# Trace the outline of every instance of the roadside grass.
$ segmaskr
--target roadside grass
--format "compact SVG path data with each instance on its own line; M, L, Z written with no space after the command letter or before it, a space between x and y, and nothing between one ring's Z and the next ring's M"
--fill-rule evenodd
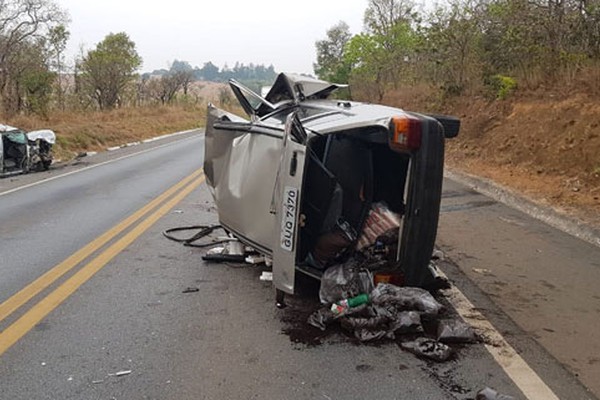
M170 106L152 106L118 109L110 111L52 112L46 120L35 116L20 115L2 122L25 130L46 129L52 129L57 134L57 143L54 150L56 160L67 160L84 151L101 151L109 147L142 140L174 132L203 127L206 120L206 106L202 104L193 105L185 104Z

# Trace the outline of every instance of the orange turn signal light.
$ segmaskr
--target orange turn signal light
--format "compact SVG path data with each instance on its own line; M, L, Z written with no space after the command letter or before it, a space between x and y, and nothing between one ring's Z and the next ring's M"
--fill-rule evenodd
M390 147L394 150L402 152L418 150L421 145L422 124L420 119L409 115L392 117L390 124Z

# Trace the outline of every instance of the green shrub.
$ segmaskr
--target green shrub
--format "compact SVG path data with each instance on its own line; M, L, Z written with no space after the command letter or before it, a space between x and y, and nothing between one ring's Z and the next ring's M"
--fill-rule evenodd
M494 97L501 100L504 99L514 91L517 86L517 83L515 79L511 77L498 74L490 77L486 80L486 84L490 89Z

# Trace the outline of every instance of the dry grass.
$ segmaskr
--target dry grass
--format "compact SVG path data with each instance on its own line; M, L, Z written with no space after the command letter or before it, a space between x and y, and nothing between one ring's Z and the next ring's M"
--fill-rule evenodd
M82 151L100 151L110 147L184 130L203 127L206 120L206 103L211 102L219 105L219 94L222 88L228 88L228 84L209 82L194 82L187 100L174 105L162 106L152 106L123 108L105 112L97 111L54 111L50 113L49 118L44 119L34 115L21 115L10 118L5 118L0 114L0 123L11 125L27 130L42 129L51 129L57 133L57 144L54 149L56 159L69 160ZM224 108L240 115L245 115L238 107L228 106Z
M10 125L16 126L28 130L48 128L54 130L57 135L57 144L55 148L55 154L57 159L68 159L80 152L85 151L103 150L108 147L141 140L160 135L204 126L206 117L206 109L205 105L187 106L159 106L119 109L106 112L93 111L81 112L53 112L47 120L32 116L17 116L5 121Z

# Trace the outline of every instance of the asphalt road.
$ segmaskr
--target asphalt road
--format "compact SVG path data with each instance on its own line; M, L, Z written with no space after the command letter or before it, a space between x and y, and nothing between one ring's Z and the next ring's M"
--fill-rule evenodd
M600 334L600 293L597 288L600 281L600 248L571 236L450 180L446 180L443 196L441 219L437 245L458 264L467 277L486 293L524 332L543 346L596 394L600 396Z
M469 264L478 247L471 224L457 229L454 224L467 222L487 206L473 207L468 189L454 186L447 188L439 242L449 257L439 266L474 305L468 312L482 311L510 344L489 341L457 348L457 358L442 364L421 361L395 344L360 345L340 332L325 336L305 327L304 320L314 306L314 291L290 299L288 309L277 310L271 284L258 279L264 267L208 264L200 259L205 250L185 247L165 239L160 233L170 227L216 222L216 213L207 189L197 171L202 161L203 137L192 133L167 143L155 143L89 158L86 163L51 172L56 175L68 170L73 174L6 194L1 193L35 181L31 176L0 184L0 315L0 356L0 398L13 399L411 399L473 399L477 390L489 386L518 398L525 398L514 377L493 357L494 351L510 355L510 345L560 399L595 399L568 370L527 331L527 320L517 321L485 283L478 287L479 269L500 273L492 264ZM27 291L34 294L9 314L3 306ZM69 263L74 267L51 281L49 273ZM512 231L503 232L493 226L492 238L504 242L500 235L518 236ZM163 198L158 197L185 177L191 177ZM516 216L492 215L489 220L514 221ZM64 262L83 248L80 261ZM509 286L515 278L508 272L501 277ZM35 294L29 283L37 279L42 281ZM449 291L440 298L445 302L454 300ZM460 236L472 244L462 248ZM99 165L105 161L123 156L127 158ZM477 241L485 237L481 226ZM158 198L151 208L142 207ZM492 246L484 240L479 246ZM185 294L187 288L199 289Z
M120 160L94 168L84 168L103 163L108 153L87 160L83 159L45 175L49 177L61 175L75 171L80 172L14 192L2 195L0 213L0 277L0 301L4 301L22 287L102 233L164 191L175 182L201 167L203 144L198 137L186 138L161 147L149 146L153 151L144 152L133 157L127 157L133 149L125 149L121 152L112 154L112 158L125 157ZM11 178L4 185L6 190L18 187L21 180L25 182L37 178L35 173L26 176Z

